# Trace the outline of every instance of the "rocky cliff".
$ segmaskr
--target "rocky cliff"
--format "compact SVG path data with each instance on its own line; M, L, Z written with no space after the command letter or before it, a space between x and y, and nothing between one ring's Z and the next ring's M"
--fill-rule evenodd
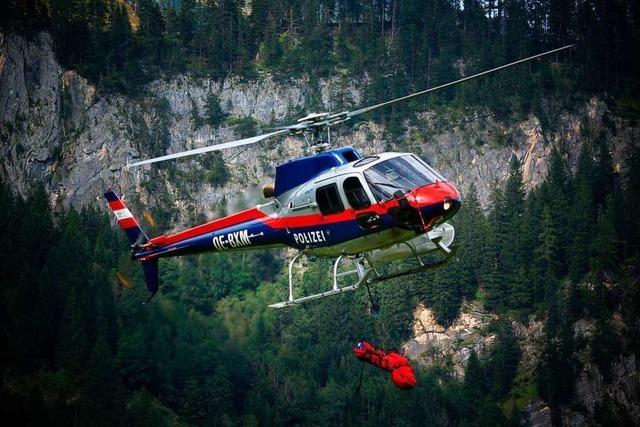
M332 110L336 91L346 91L354 105L363 105L360 84L328 79L319 83L314 92L304 80L281 83L268 78L255 82L243 82L231 79L220 82L183 76L151 82L143 93L129 97L101 92L72 70L61 69L54 56L49 35L42 33L29 40L13 34L0 34L0 128L2 160L0 164L0 175L23 194L33 181L43 181L51 194L52 205L78 206L94 202L104 188L115 188L130 198L139 198L141 203L151 205L160 202L159 194L167 194L162 203L173 203L181 214L174 217L174 226L185 225L194 219L185 212L199 212L211 217L218 205L252 184L258 185L271 179L275 164L302 153L303 142L292 138L224 152L224 158L232 173L230 182L220 189L205 183L200 159L182 161L172 164L127 170L124 165L133 160L197 147L238 137L233 125L214 129L207 125L196 127L194 115L204 114L204 103L209 94L219 95L222 109L231 117L252 117L264 126L300 116L319 103L324 110ZM546 174L546 161L553 147L559 147L574 164L579 145L586 136L604 132L610 140L615 162L622 163L624 147L637 136L638 130L612 117L603 102L593 99L575 111L561 113L554 131L544 132L539 119L533 116L509 125L496 121L489 112L426 111L409 125L400 148L383 140L384 126L365 120L340 131L340 144L354 146L368 154L387 149L410 150L428 158L434 166L463 189L471 182L477 183L482 201L486 202L491 187L505 178L510 156L515 153L524 163L525 179L529 187L536 185Z

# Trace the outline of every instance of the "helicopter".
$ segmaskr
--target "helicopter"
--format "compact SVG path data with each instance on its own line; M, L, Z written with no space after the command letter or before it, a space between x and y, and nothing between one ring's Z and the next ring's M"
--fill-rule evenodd
M454 228L448 221L458 212L462 203L458 189L418 156L410 153L388 152L365 157L352 147L331 148L331 127L376 109L423 95L573 47L567 45L431 88L364 108L336 113L311 113L294 123L265 134L162 156L127 164L129 168L220 150L244 146L285 135L304 135L316 153L277 165L274 183L263 186L263 195L268 202L176 233L149 238L120 198L112 189L103 193L120 226L126 233L131 244L131 259L141 262L150 299L159 291L158 259L205 252L240 251L269 248L293 248L297 253L288 263L288 299L268 306L282 308L350 291L392 278L413 274L443 265L453 254ZM293 267L303 255L334 259L331 288L323 292L302 296L294 295ZM415 260L412 267L392 273L384 273L382 266L393 261L404 261L409 259ZM340 286L339 282L350 280L350 285ZM321 138L326 129L327 142Z

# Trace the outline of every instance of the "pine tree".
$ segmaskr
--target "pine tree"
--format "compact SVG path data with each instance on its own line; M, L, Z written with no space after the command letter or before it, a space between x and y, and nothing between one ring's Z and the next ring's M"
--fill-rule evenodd
M209 125L213 127L217 127L221 125L224 121L227 115L223 111L220 104L220 98L216 95L212 93L207 95L205 102L205 113L206 121Z
M159 4L152 0L137 0L137 14L140 24L136 34L140 42L140 48L143 53L145 58L151 66L160 67L164 60L163 56L166 48L164 35L165 31L165 22Z
M559 268L558 251L558 237L557 232L553 225L552 213L548 207L544 207L541 221L539 228L538 243L534 252L534 262L533 271L535 279L535 301L539 303L546 301L555 294L555 288L557 273Z
M99 336L94 345L87 363L87 367L84 373L84 394L80 414L80 422L101 426L108 426L118 422L124 406L121 397L123 393L113 354L104 336Z
M470 389L473 395L480 397L484 395L487 391L487 381L484 370L479 360L476 352L472 350L465 369L464 384Z
M553 223L553 227L559 237L557 243L557 261L558 275L561 276L567 272L568 267L569 247L571 240L567 237L571 235L570 203L567 196L572 194L572 182L568 171L568 167L564 161L559 151L554 149L551 155L548 176L543 185L544 189L544 197L546 204L552 214L551 218Z
M473 297L477 289L483 273L487 268L485 258L485 254L487 234L487 222L479 202L475 185L472 183L465 195L464 200L464 208L456 215L455 220L456 232L460 239L460 248L458 252L458 258L460 273L458 278L463 296L469 298Z
M594 173L593 190L595 203L603 207L609 194L613 193L614 189L614 174L611 154L607 142L606 134L601 134L597 140L598 154L596 169Z
M637 179L640 174L640 148L630 148L627 158L628 169L625 175L626 181L626 187L624 193L624 227L625 251L628 257L634 256L636 257L640 256L640 215L637 214L637 210L640 205L640 180Z
M499 399L505 396L511 389L515 377L517 373L521 352L518 342L511 327L507 325L500 325L496 337L496 342L492 347L486 367L489 373L490 379L490 391L495 399Z
M593 227L595 223L595 203L593 195L593 190L594 182L593 175L595 167L588 148L585 143L581 150L578 163L578 167L574 181L573 199L571 215L571 222L573 226L573 239L571 244L569 273L573 281L578 282L587 271L588 267L588 262L591 256L590 251L593 232Z
M545 326L545 338L544 351L536 369L536 383L541 397L552 407L552 417L556 423L559 418L559 409L560 405L570 400L573 392L573 383L575 376L575 363L573 351L573 335L572 320L566 309L559 309L557 299L550 304L547 320Z
M619 239L615 228L618 209L616 209L614 196L610 195L607 199L603 210L600 215L595 233L595 237L592 242L592 251L591 249L592 258L590 264L592 268L599 272L614 269L618 266L619 259L618 250L618 243Z
M506 306L507 299L508 295L506 290L502 272L502 263L501 240L504 235L504 195L498 186L496 186L491 196L491 210L489 214L489 229L486 240L486 269L483 273L483 278L482 282L486 296L486 307L492 310L499 311L503 310Z
M78 231L83 229L80 216L73 208L63 218L61 233L57 243L52 249L52 255L49 259L48 269L56 285L57 297L62 304L59 308L60 324L55 352L57 365L74 373L80 372L90 353L92 334L90 317L92 313L91 306L92 301L86 285L89 274L89 270L86 266L90 265L89 259L90 249L85 236Z
M531 301L530 292L526 278L525 267L529 262L526 252L524 234L524 206L525 198L523 178L520 162L514 154L510 162L509 173L504 192L503 217L504 223L500 241L502 265L504 276L509 282L508 301L512 307L525 308L529 307Z

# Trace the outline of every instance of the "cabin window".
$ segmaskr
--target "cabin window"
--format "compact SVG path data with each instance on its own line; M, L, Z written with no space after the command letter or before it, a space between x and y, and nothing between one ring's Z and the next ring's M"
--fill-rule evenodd
M350 177L344 180L343 187L344 191L348 202L354 210L358 210L370 207L371 203L362 185L360 180L356 177Z
M322 214L326 215L338 213L344 211L344 207L339 195L336 184L331 184L318 188L316 191L316 202Z

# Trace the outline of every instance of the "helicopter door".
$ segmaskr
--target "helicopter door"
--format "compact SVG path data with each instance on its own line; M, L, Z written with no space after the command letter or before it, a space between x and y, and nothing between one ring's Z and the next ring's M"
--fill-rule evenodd
M371 205L371 201L364 188L361 181L358 177L353 176L345 179L343 183L343 189L348 202L353 209L357 211L369 208ZM359 225L364 229L372 229L380 226L382 222L378 214L374 212L360 212L356 214L356 219Z

